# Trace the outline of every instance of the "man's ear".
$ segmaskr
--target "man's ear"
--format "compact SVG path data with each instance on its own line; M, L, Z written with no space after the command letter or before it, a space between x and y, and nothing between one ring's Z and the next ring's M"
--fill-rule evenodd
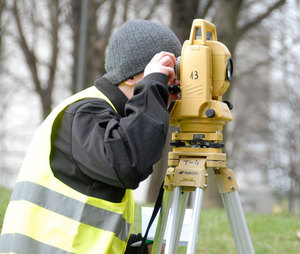
M134 78L130 78L125 81L124 82L126 85L131 86L135 86L136 84L136 80Z

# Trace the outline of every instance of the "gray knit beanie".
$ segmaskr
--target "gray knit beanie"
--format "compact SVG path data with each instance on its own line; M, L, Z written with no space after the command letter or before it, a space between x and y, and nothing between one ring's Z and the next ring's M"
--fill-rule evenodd
M167 27L151 21L145 20L132 20L123 24L118 31L113 34L110 40L106 53L105 65L106 73L104 77L116 85L144 71L145 68L155 54L163 51L172 52L177 58L181 52L181 43L173 32Z

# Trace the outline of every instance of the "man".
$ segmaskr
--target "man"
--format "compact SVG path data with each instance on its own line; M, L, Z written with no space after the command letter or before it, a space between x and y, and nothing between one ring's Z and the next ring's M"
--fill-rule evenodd
M0 243L0 252L29 253L125 253L133 221L134 203L132 191L151 174L153 164L160 159L167 134L169 117L167 110L169 95L167 86L175 83L174 66L182 46L172 31L161 25L150 21L134 20L126 23L111 37L107 50L105 66L107 73L101 78L95 81L95 85L70 97L57 106L38 129L30 146L19 174L5 217Z

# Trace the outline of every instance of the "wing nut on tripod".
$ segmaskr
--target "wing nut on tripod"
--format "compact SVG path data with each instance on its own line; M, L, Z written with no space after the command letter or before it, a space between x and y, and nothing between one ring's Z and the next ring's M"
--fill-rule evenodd
M219 192L222 193L229 193L235 191L236 191L239 189L234 172L234 171L226 167L219 169L218 173L217 174L215 170L215 176L221 181L217 181L218 185Z

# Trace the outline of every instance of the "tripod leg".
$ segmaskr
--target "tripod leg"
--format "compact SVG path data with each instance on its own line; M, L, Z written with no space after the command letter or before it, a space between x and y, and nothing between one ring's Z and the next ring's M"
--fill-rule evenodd
M164 236L168 218L170 208L172 199L172 194L174 193L168 190L164 190L164 193L162 205L156 230L155 235L154 241L152 249L152 253L157 254L161 253L162 243L163 245Z
M198 228L199 224L200 214L202 203L203 193L203 189L201 188L196 188L195 195L195 199L193 207L192 221L191 224L191 236L189 239L187 250L187 253L189 254L193 254L195 253L195 249L198 233Z
M238 191L234 191L229 193L221 193L222 198L227 214L236 246L237 253L242 254L250 254L255 253L252 243L250 235L248 229L246 221L242 207L241 202Z
M181 187L175 187L173 191L173 197L170 215L170 219L168 228L167 233L167 237L165 251L166 254L173 254L177 253L177 244L176 246L178 239L177 230L181 230L182 222L184 217L182 214L183 212L184 214L186 202L182 201L180 203L181 195ZM188 193L185 192L183 195L185 195L181 198L184 200L188 199L186 197ZM180 204L182 204L181 206L180 208Z
M216 170L215 173L217 185L223 201L227 214L233 236L238 254L251 254L255 253L250 236L242 207L240 198L239 194L237 190L238 188L234 174L233 170L226 168L222 168L220 171Z
M175 254L177 253L177 250L179 243L182 227L184 219L185 212L187 205L190 192L184 192L180 195L180 199L179 210L177 220L176 229L174 239L174 246L176 247L173 252Z

